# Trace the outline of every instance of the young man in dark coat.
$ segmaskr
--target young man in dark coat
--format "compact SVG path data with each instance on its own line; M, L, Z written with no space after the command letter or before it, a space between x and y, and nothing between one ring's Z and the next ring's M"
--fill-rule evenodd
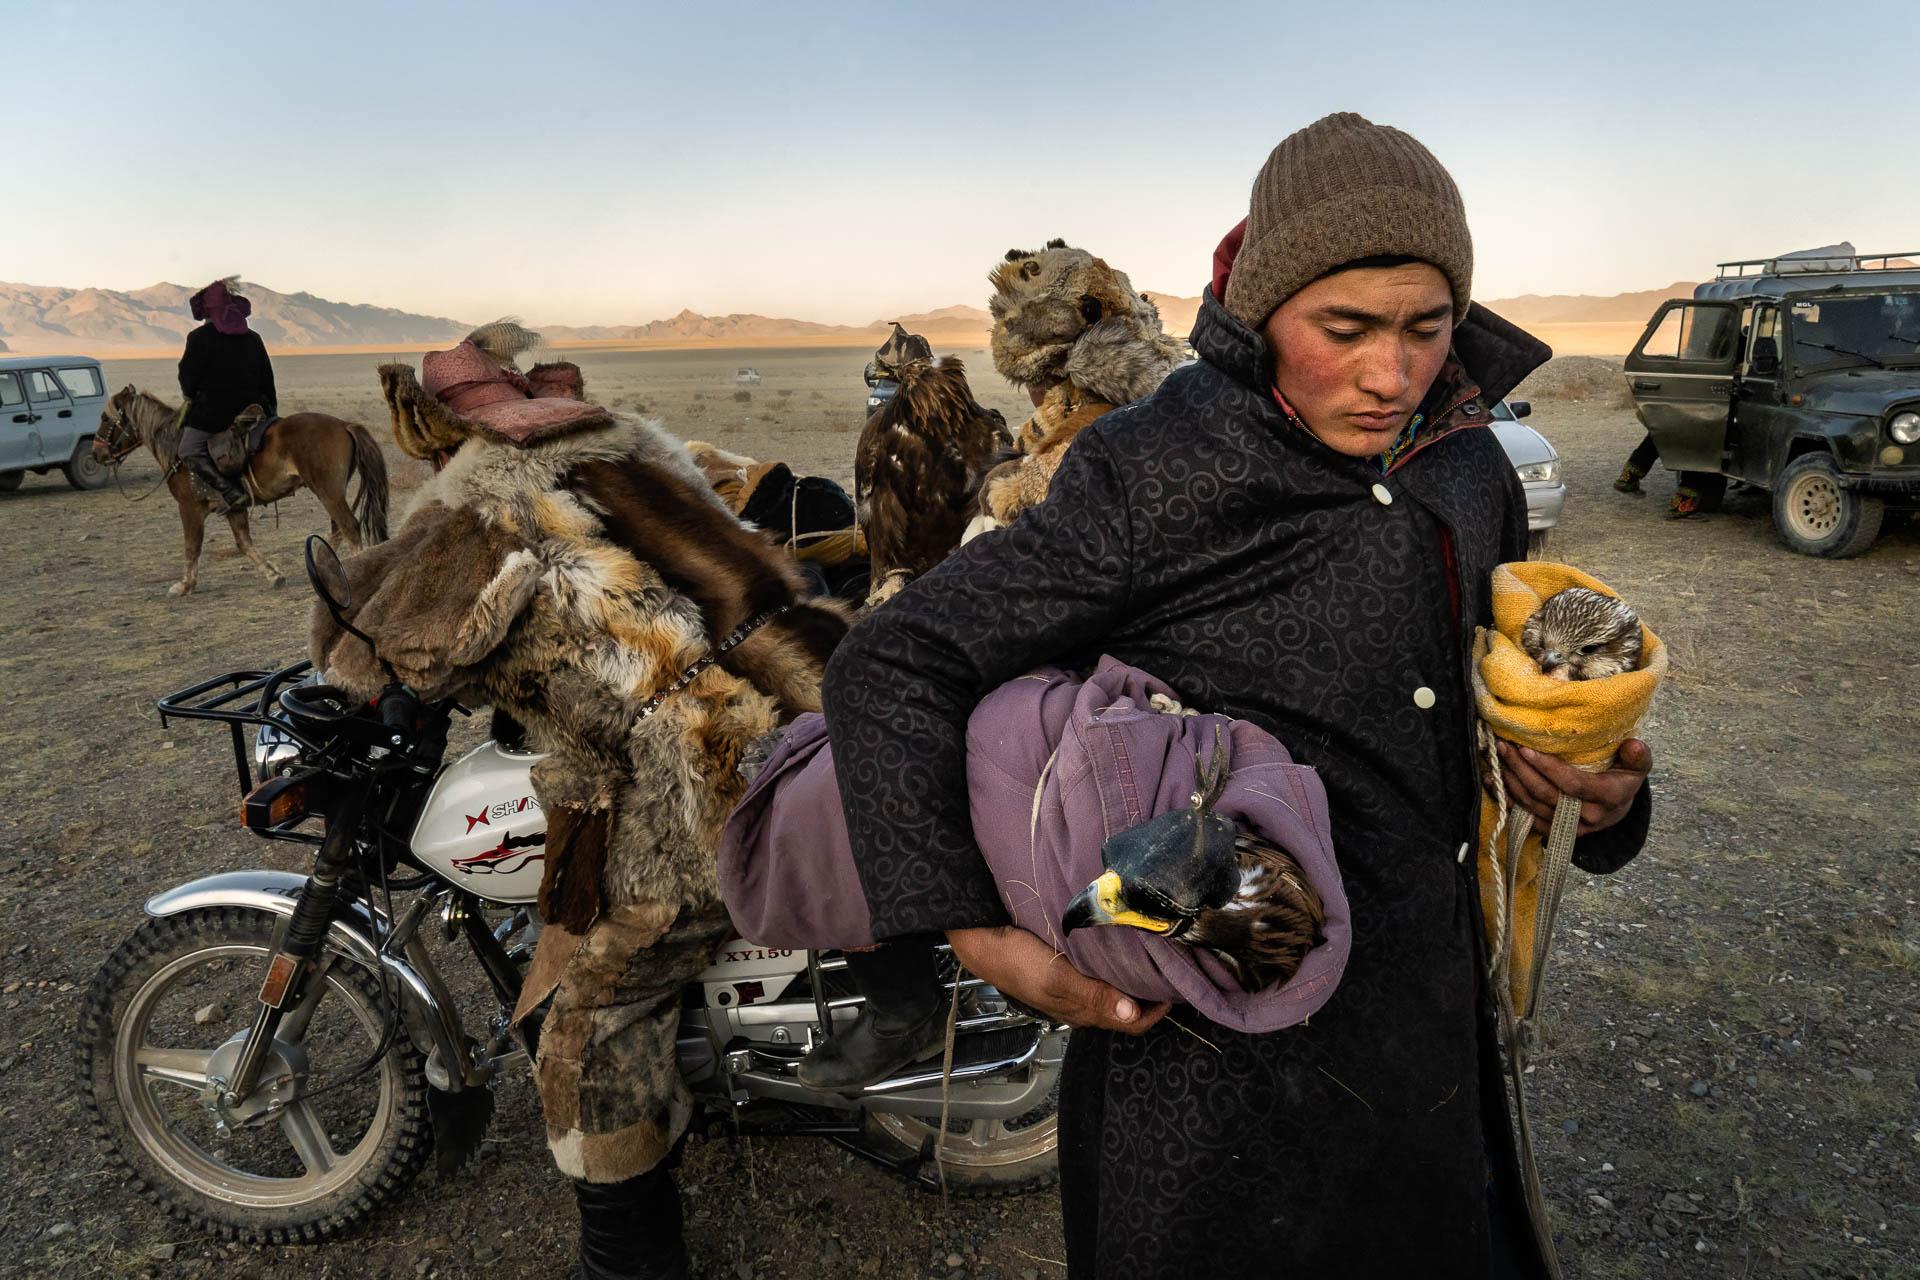
M1457 188L1433 155L1411 137L1342 113L1283 140L1254 183L1250 218L1224 242L1191 341L1199 356L1144 400L1106 415L1075 439L1044 503L1004 530L975 540L854 630L829 665L824 696L849 826L877 935L945 934L968 967L1016 998L1075 1024L1061 1103L1062 1192L1073 1277L1287 1274L1361 1277L1543 1275L1552 1265L1524 1211L1481 970L1472 857L1479 798L1467 664L1474 627L1490 622L1489 572L1525 555L1525 503L1514 470L1487 424L1489 408L1550 352L1469 300L1472 248ZM1247 719L1274 733L1325 781L1355 930L1348 970L1329 1004L1306 1024L1267 1036L1236 1034L1184 1011L1174 1020L1074 971L1043 939L1007 927L1002 902L971 837L963 765L965 719L981 695L1035 665L1107 654L1160 676L1191 706ZM1509 789L1529 811L1549 816L1561 787L1584 800L1578 864L1610 872L1636 853L1647 830L1649 749L1633 740L1612 772L1587 776L1549 759L1505 758Z
M209 438L231 428L237 415L252 405L260 405L269 420L277 415L277 396L271 364L262 339L248 327L251 302L235 291L235 279L215 280L190 298L191 315L204 323L189 333L179 368L179 384L189 403L180 445L180 461L224 502L220 514L250 505L246 490L214 465L209 452Z

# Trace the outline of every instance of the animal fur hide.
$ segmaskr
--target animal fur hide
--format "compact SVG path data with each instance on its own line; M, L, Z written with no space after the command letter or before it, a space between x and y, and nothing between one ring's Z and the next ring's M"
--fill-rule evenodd
M555 832L604 842L604 871L558 923L583 932L596 912L643 904L703 904L717 897L713 854L719 830L744 786L736 767L747 746L795 713L817 708L825 660L847 627L844 614L826 602L802 602L802 581L786 556L728 512L679 442L651 422L625 421L524 446L473 436L421 490L405 524L392 539L347 561L354 601L349 620L370 635L404 682L428 699L453 696L506 710L527 727L530 745L549 755L534 768L534 785ZM367 649L316 609L311 652L330 680L369 696L388 679ZM641 709L728 633L766 609L787 609L642 719Z
M997 465L989 475L980 494L979 511L1003 525L1012 521L1020 512L1044 500L1053 475L1064 458L1065 451L1079 431L1115 406L1103 400L1089 397L1072 382L1063 382L1050 389L1020 432L1018 442L1020 456Z
M1044 392L1044 398L1019 435L1020 459L997 467L982 494L980 513L1003 523L1043 499L1052 476L1073 436L1102 413L1150 394L1183 357L1181 345L1163 332L1159 315L1149 297L1134 290L1127 276L1087 252L1054 239L1041 251L1011 250L991 273L992 352L997 370L1015 384Z
M999 450L1010 445L1002 415L978 404L972 396L961 360L949 357L909 363L900 370L900 389L867 420L856 453L856 501L866 533L874 582L896 573L916 575L931 568L958 546L982 481Z

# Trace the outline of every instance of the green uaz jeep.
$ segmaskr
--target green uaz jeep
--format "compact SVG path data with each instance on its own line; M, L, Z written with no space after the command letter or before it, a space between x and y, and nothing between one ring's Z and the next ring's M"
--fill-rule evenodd
M1771 490L1775 525L1789 547L1804 554L1835 558L1857 555L1873 543L1887 511L1920 508L1920 271L1895 255L1859 256L1845 245L1783 257L1721 264L1716 279L1697 286L1692 299L1668 300L1653 316L1625 364L1638 418L1651 432L1665 467L1735 478Z

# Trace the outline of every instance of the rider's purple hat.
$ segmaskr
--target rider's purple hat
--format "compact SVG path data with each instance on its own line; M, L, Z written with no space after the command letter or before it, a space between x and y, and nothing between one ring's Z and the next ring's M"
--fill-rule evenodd
M195 319L208 322L219 332L235 336L248 330L247 318L251 311L251 301L237 293L238 277L227 277L213 282L191 296L189 303L191 316Z

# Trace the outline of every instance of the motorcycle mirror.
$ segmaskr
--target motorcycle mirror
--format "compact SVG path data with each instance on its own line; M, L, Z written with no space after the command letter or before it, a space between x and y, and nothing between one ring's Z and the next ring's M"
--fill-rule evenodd
M305 545L305 565L310 584L316 595L326 604L336 617L350 606L352 594L350 580L334 548L318 534L309 536Z
M350 579L333 547L321 535L311 535L305 543L305 559L308 578L314 592L328 608L335 622L346 632L362 641L394 682L398 683L398 677L391 666L379 652L372 638L348 621L343 615L353 600Z

